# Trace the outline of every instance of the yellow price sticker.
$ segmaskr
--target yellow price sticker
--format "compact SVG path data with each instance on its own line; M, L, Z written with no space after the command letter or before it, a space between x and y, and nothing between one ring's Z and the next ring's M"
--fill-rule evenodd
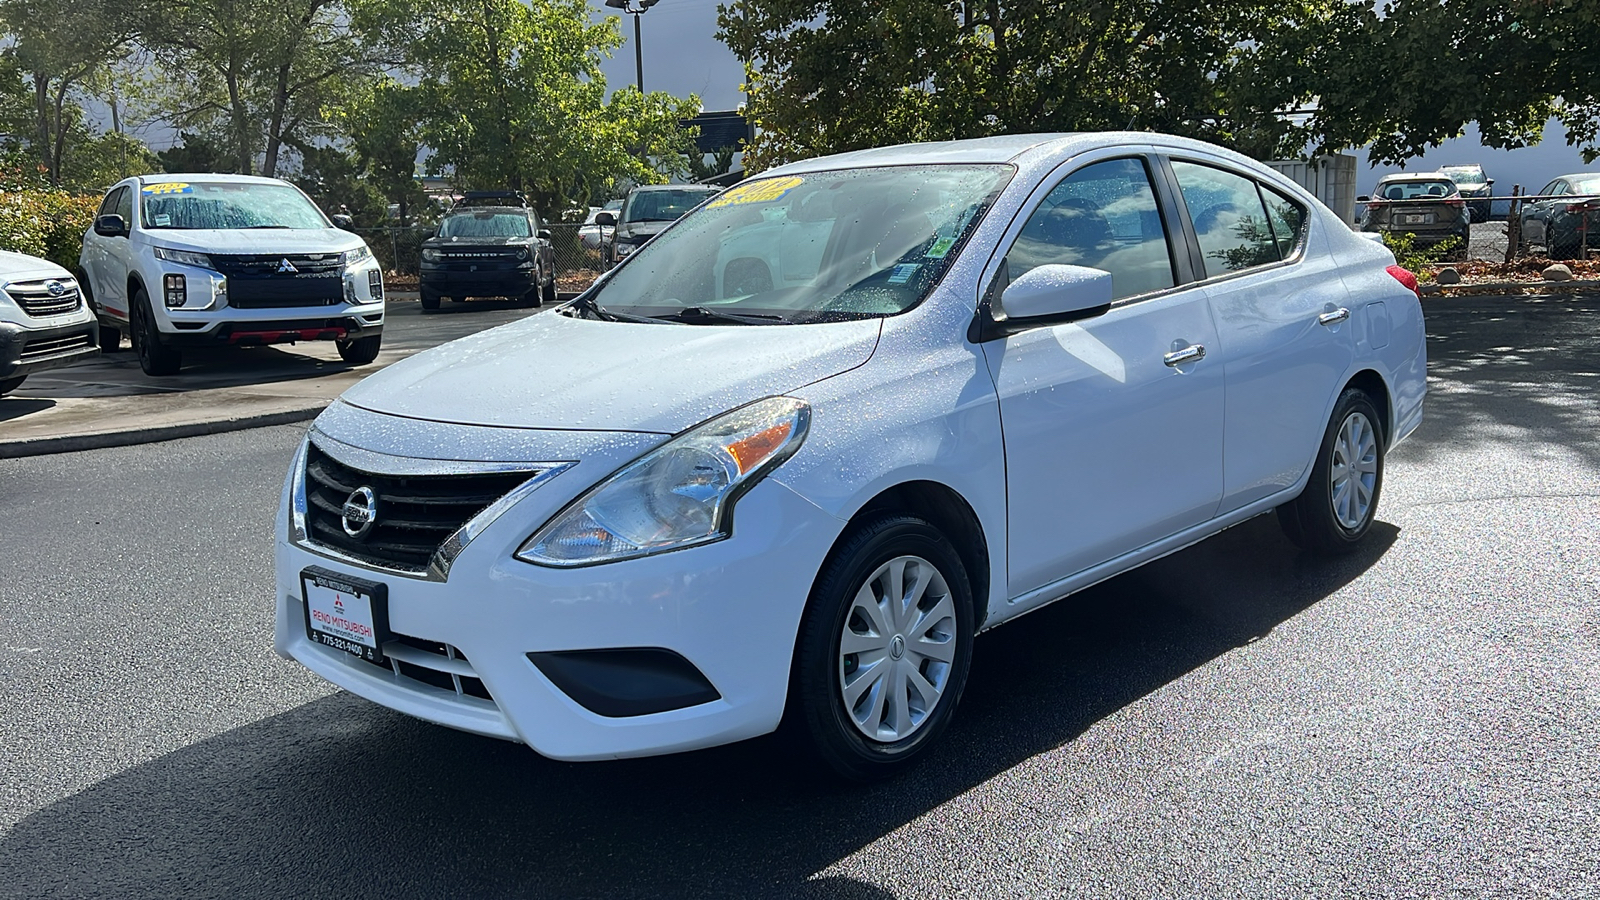
M190 185L186 183L160 183L146 186L142 189L142 193L150 195L175 194L192 192Z
M733 187L708 204L708 208L717 208L734 205L775 201L794 188L804 183L804 179L797 176L759 180Z

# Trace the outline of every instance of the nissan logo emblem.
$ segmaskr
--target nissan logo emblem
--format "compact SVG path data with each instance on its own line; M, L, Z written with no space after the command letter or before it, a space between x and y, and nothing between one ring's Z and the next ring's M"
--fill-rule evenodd
M364 486L351 493L342 507L342 528L348 536L358 539L363 538L375 524L377 516L377 499L373 489Z

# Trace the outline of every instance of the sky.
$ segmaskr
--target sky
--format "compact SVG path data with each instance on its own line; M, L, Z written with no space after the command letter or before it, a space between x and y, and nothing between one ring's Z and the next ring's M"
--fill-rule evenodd
M740 62L715 36L718 0L661 0L641 18L645 89L662 90L678 95L697 94L706 110L733 110L742 102ZM1478 162L1495 182L1495 195L1509 194L1513 184L1521 184L1525 192L1536 191L1556 176L1600 167L1600 161L1586 167L1577 149L1565 145L1565 130L1553 119L1547 126L1542 144L1506 152L1482 146L1476 126L1469 126L1464 135L1406 163L1407 171L1428 171L1443 165ZM633 23L627 19L621 23L625 43L602 66L609 87L616 89L635 82ZM1393 166L1368 167L1365 152L1354 150L1358 160L1358 193L1370 193L1379 178L1400 168ZM604 8L602 0L589 0L596 12L617 12Z

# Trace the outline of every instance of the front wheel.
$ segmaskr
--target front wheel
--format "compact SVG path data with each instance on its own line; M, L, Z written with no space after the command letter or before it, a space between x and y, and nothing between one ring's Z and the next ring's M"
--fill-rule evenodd
M816 582L800 630L790 692L791 723L804 730L821 761L846 778L862 781L886 777L904 769L925 751L948 725L965 686L971 655L974 601L962 561L949 541L932 524L912 516L884 515L854 529L835 552Z
M120 350L121 332L117 329L100 323L98 327L98 346L103 353L112 353Z
M335 342L340 356L345 362L355 365L364 365L373 362L378 355L381 346L382 334L352 340Z
M19 376L13 378L0 380L0 397L17 390L24 382L27 376Z
M557 278L552 268L548 280L543 287L541 293L541 298L543 303L552 304L556 303L558 299Z
M438 293L424 289L420 291L419 296L421 307L425 311L435 311L439 308L441 297Z
M1298 498L1277 508L1279 523L1290 540L1303 549L1324 554L1352 550L1368 532L1375 517L1382 486L1385 453L1379 415L1371 398L1360 389L1348 388L1341 395L1321 443L1307 486Z
M146 291L142 287L133 294L131 306L131 322L130 337L144 373L151 376L168 376L177 374L181 367L182 359L181 350L163 345L150 305Z

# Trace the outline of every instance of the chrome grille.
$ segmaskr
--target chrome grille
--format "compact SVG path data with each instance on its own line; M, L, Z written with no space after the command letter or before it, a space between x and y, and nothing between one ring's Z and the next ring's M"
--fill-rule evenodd
M92 342L90 335L86 332L78 334L54 338L34 340L25 344L20 355L23 361L30 361L90 346Z
M341 463L313 444L307 447L305 478L307 539L361 561L407 572L423 572L437 549L475 515L539 473L531 471L399 476L368 472ZM344 530L344 504L362 487L372 490L377 512L373 526L361 536L352 536Z
M57 279L46 279L13 283L6 287L6 293L30 316L39 317L63 314L77 310L82 305L82 296L77 284L70 278Z

